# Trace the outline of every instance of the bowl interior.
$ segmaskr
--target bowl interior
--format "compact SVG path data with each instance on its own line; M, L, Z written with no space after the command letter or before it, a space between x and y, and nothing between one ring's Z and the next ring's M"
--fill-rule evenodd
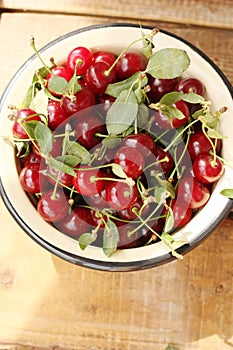
M68 260L86 266L108 270L129 270L153 266L171 259L168 249L160 242L149 246L118 251L108 259L100 248L89 246L83 252L79 247L76 241L61 233L43 220L37 212L20 186L16 168L13 149L1 139L1 146L0 171L2 196L8 208L18 222L28 234L48 249ZM180 48L186 50L191 60L190 66L185 74L200 79L205 85L214 110L227 106L228 110L221 119L221 131L226 137L223 141L223 156L228 162L233 162L233 156L232 149L233 145L232 98L229 84L224 76L208 58L193 46L179 38L169 33L161 31L154 38L156 48L160 49L169 47ZM139 27L124 25L111 25L105 26L90 27L67 34L50 43L41 50L41 54L45 62L49 62L50 56L62 61L70 50L78 45L96 49L106 49L117 54L136 38L140 38L141 32ZM191 221L174 235L175 239L187 239L190 244L183 249L188 250L200 242L225 216L230 207L230 201L221 195L220 191L225 188L233 187L233 174L230 168L226 167L224 175L216 185L209 201L205 207L197 213ZM11 135L11 122L7 119L8 111L7 106L11 104L20 104L30 83L34 71L41 66L37 57L32 56L19 70L9 84L2 97L0 107L1 113L0 124L1 136ZM150 28L143 28L144 33L150 32ZM134 47L140 47L140 43Z

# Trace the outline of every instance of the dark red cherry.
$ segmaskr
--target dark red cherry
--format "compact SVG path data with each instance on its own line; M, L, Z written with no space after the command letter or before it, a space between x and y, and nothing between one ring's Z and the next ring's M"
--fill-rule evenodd
M73 72L74 72L76 67L76 75L81 75L85 73L87 69L92 63L93 58L93 54L92 51L85 47L80 46L75 48L74 48L69 54L67 58L67 65L69 69Z
M81 90L76 93L72 98L67 97L69 96L64 96L61 101L61 104L63 108L66 112L68 116L69 116L82 110L83 111L96 104L96 97L94 93L86 86L83 86Z
M73 125L74 129L76 132L76 136L79 143L83 146L88 149L91 149L97 145L102 141L102 138L97 136L96 133L104 134L106 133L106 129L104 124L102 120L99 116L94 114L82 115L78 112L77 117L73 116Z
M116 81L116 78L115 69L113 69L108 73L107 73L110 66L108 63L101 61L93 64L88 68L85 74L84 79L87 86L96 94L104 94L108 85L108 84L112 83Z
M118 212L119 217L125 220L127 220L131 221L137 219L137 214L136 216L135 209L137 212L139 216L140 214L140 217L144 217L148 214L150 209L149 205L144 206L141 212L140 211L142 207L143 203L142 199L139 196L138 198L134 204L130 207L122 210Z
M98 106L96 108L97 112L99 112L105 116L115 100L116 100L116 98L107 94L103 94L98 96L98 102L97 100Z
M149 156L150 154L154 152L155 147L155 143L154 140L151 135L144 133L140 133L136 134L132 134L124 138L121 145L125 147L131 147L135 148L140 151L140 152L145 158Z
M104 186L104 180L100 180L98 179L100 178L102 179L102 174L100 170L93 168L90 166L82 166L80 169L76 170L76 176L73 181L73 184L77 192L81 194L81 195L90 196L94 195L101 192L103 190Z
M55 130L56 128L60 126L60 124L64 122L68 117L67 113L66 112L61 105L60 101L52 100L51 99L48 103L48 108L47 106L48 112L48 125L51 130Z
M121 56L121 57L117 63L116 66L116 72L118 80L123 80L128 78L134 74L139 71L144 71L146 67L147 63L147 59L143 54L136 52L128 52Z
M186 103L182 100L175 102L172 106L176 108L183 113L183 118L179 119L172 115L171 122L170 121L167 116L160 111L158 112L157 110L155 113L155 118L158 124L164 129L178 128L186 123L188 119L189 115L189 109Z
M155 168L163 172L166 177L174 167L174 161L172 155L168 152L164 151L160 146L156 146L158 147L155 147L154 155L155 159L151 160L154 162L158 162L157 163L154 167ZM153 170L153 167L152 167L149 169ZM165 160L163 159L168 158Z
M106 187L106 200L111 208L118 211L121 210L131 207L137 200L138 198L138 192L136 186L131 187L127 184L123 182L122 182L117 181L109 183Z
M142 154L138 149L132 147L128 147L127 146L119 148L115 155L114 160L115 163L120 165L121 167L124 171L127 176L133 178L138 178L142 173L144 168L145 162L144 158Z
M157 102L167 93L174 91L175 87L179 80L179 78L167 79L160 79L149 76L148 85L150 86L150 90L147 94L150 100L150 102Z
M47 177L48 181L52 184L56 184L57 180L59 181L58 184L60 186L65 186L70 187L73 185L73 181L74 177L73 176L62 171L55 170L55 169L48 166L47 169Z
M171 208L173 213L174 219L174 228L179 227L181 227L185 225L189 222L192 217L192 210L186 203L182 203L176 200L173 200L172 203Z
M204 84L198 79L194 78L187 77L189 78L185 78L179 81L175 87L175 90L178 91L185 93L187 93L191 92L204 96L206 91Z
M58 189L57 189L55 194L54 196L53 190L48 191L44 193L42 193L42 195L39 200L37 206L37 210L44 220L49 222L54 223L63 219L67 214L70 207L68 203L67 199L63 191Z
M39 164L41 163L41 157L40 155L35 153L36 152L32 152L30 153L22 159L23 166L27 166L27 165L36 163Z
M105 228L105 224L107 221L107 217L101 213L93 209L90 209L91 223L94 227L98 227L99 229L103 229Z
M56 223L56 227L62 232L74 238L79 238L83 233L90 232L91 227L90 225L91 219L90 210L86 208L82 207L75 207L74 209L70 210L66 216L60 221Z
M213 183L220 179L224 171L224 168L222 163L217 157L215 161L214 162L214 157L211 155L207 153L200 153L195 159L193 163L193 172L197 179L201 182L207 184Z
M208 153L211 149L212 151L212 146L209 140L202 131L198 131L191 135L188 145L188 151L192 160L196 160L195 159L199 154L204 153ZM217 154L219 154L221 150L222 141L219 139L218 138L216 146L216 150ZM212 139L212 140L215 145L215 140Z
M33 120L37 121L41 121L41 119L39 115L33 110L29 108L23 108L19 110L18 109L16 116L17 119L19 119L19 123L18 121L15 121L12 128L12 132L14 136L14 137L22 139L28 139L29 136L28 135L21 124L22 120L24 122L33 121Z

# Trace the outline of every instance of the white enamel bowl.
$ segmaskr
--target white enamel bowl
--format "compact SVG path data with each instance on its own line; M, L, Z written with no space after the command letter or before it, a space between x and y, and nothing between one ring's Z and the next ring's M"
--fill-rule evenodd
M2 198L6 206L16 221L30 237L42 246L54 254L68 261L85 267L110 271L125 271L145 269L169 262L173 259L168 249L160 242L148 246L118 251L109 258L105 256L101 248L89 246L83 252L79 247L76 241L61 233L43 220L37 212L20 186L15 161L13 149L1 139L0 176L0 189ZM214 110L227 105L228 110L222 119L221 126L222 133L228 137L223 142L223 157L228 161L233 162L233 115L232 86L220 70L205 54L188 42L168 32L162 31L155 36L157 49L170 47L185 49L191 59L191 63L186 74L200 79L205 85ZM68 53L72 49L78 45L96 49L102 48L118 53L136 38L140 37L140 30L138 26L129 24L110 24L84 28L64 35L46 45L40 52L45 62L49 62L50 56L60 60L64 59L64 53ZM233 187L233 171L226 166L224 175L216 186L207 205L195 215L189 223L175 234L176 239L188 239L188 244L179 249L180 253L185 254L196 246L215 229L230 211L232 204L230 200L220 194L221 189ZM34 55L27 60L14 76L7 87L0 101L0 124L1 136L11 134L11 122L7 119L8 111L7 106L11 104L20 104L31 81L32 74L40 65L38 58ZM145 33L150 32L151 28L143 27Z

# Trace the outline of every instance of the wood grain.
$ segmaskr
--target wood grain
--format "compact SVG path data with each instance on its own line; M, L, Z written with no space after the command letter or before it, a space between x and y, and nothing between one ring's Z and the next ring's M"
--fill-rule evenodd
M174 344L180 350L231 350L233 345L233 254L232 250L233 242L232 220L227 219L199 246L185 257L183 261L176 261L156 268L140 272L118 273L99 272L82 268L63 261L41 248L20 229L0 200L0 350L142 350L164 350L168 343ZM84 26L112 21L127 21L123 15L117 18L115 9L107 16L96 16L35 13L2 13L0 37L2 49L0 59L0 94L16 70L32 53L28 41L31 35L35 35L39 48L57 36ZM173 32L194 43L211 57L225 73L230 81L233 82L232 61L233 36L231 30L205 27L166 22L170 11L169 10L158 20L143 20L143 24L155 25ZM55 2L43 3L43 11L52 10ZM104 4L100 1L99 10L105 11L105 6L113 6L114 2ZM40 4L36 1L22 1L23 6ZM142 1L135 1L133 11L142 5ZM83 5L88 6L91 2L80 1L80 13ZM3 1L4 7L14 2L19 7L17 1ZM67 1L67 9L72 4L77 2ZM57 1L58 9L65 2ZM220 4L223 9L223 1L213 1ZM231 2L225 1L226 6L230 6ZM118 12L120 7L123 2L119 1ZM181 1L174 1L174 6Z
M187 24L192 24L204 26L226 28L233 28L233 8L231 0L212 0L208 1L202 0L181 0L169 2L165 0L127 0L129 1L113 0L109 1L103 0L55 0L49 0L41 2L40 0L2 0L2 7L6 9L29 11L39 11L57 13L62 13L91 16L112 17L117 17L123 19L147 20L158 21L162 19L167 22L173 22Z

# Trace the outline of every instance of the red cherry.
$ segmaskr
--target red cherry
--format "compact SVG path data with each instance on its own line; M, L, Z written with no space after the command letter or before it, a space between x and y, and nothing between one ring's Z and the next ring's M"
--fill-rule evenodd
M174 227L181 227L185 225L189 222L192 217L192 210L189 206L184 203L178 202L177 200L173 200L171 207L174 217Z
M140 151L140 152L145 158L149 156L150 154L154 152L155 148L155 143L153 138L149 134L143 133L140 133L136 134L132 134L124 138L121 145L123 146L136 148L136 149Z
M155 159L153 159L153 162L158 162L158 164L154 166L161 171L161 168L165 176L167 176L173 168L174 166L174 162L173 158L170 153L165 151L159 146L156 146L154 152ZM166 157L167 157L167 161L161 161ZM149 169L153 169L152 167Z
M119 217L125 220L127 220L131 221L136 219L137 217L137 216L134 211L136 209L138 213L139 213L143 203L142 199L139 196L138 198L134 204L130 207L122 210L118 212ZM145 205L140 215L141 217L145 217L149 212L150 208L149 205Z
M116 66L116 72L118 80L123 80L128 78L134 74L139 71L144 71L146 67L147 63L147 59L143 54L134 52L128 52L121 56L121 57L117 63Z
M214 157L211 155L207 153L200 153L202 154L198 155L194 161L193 166L193 172L196 177L200 182L208 184L213 183L220 179L224 171L223 165L221 161L217 158L214 162Z
M54 223L63 219L67 214L70 207L68 204L67 199L63 191L58 189L57 190L55 196L55 198L53 198L53 190L43 193L39 200L37 204L37 210L44 220L49 222Z
M121 210L131 207L136 201L138 198L138 192L136 186L131 187L127 184L122 182L117 181L109 183L106 187L106 200L111 208L118 211Z
M194 161L197 156L202 153L208 153L211 149L212 151L212 146L209 140L202 131L198 131L191 135L188 145L188 151L192 160ZM218 139L216 147L216 151L218 155L219 154L221 150L222 143L220 139ZM213 143L215 143L215 140L213 140Z
M56 128L60 126L60 124L64 122L68 117L67 113L65 111L61 105L60 102L61 101L51 100L48 103L48 108L47 106L48 112L48 125L51 130L55 130Z
M34 164L29 164L23 167L20 173L19 177L20 183L22 187L26 192L31 193L40 193L42 188L42 183L44 179L43 175L41 174L40 173L40 163L32 163Z
M100 170L93 168L90 166L81 166L83 167L77 170L76 171L76 178L74 178L73 183L75 188L81 195L90 196L94 195L101 192L103 190L104 186L104 181L102 180L98 180L98 178L102 178L102 174Z
M173 107L176 107L178 110L182 112L184 117L181 119L179 119L174 116L172 117L172 121L170 122L167 116L160 111L158 113L156 110L155 114L155 118L157 122L160 126L161 127L165 129L171 129L172 127L177 128L185 124L188 119L189 115L189 109L186 103L182 100L178 101L173 104Z
M174 91L175 87L179 80L179 78L169 79L161 79L155 78L150 76L148 81L148 85L149 85L151 90L147 93L148 96L150 100L150 102L157 102L167 93Z
M175 90L178 91L185 93L193 92L202 96L204 96L206 90L204 85L199 79L193 78L187 77L189 78L185 78L178 82L176 86L175 85Z
M79 114L73 116L73 125L74 129L76 132L76 136L79 143L83 146L88 149L91 149L100 143L102 140L100 137L96 136L97 133L104 134L106 133L106 129L104 124L101 118L92 112L92 114L84 115Z
M15 121L12 128L12 132L14 136L14 137L22 139L28 139L29 136L22 126L20 122L21 121L27 122L30 121L34 120L37 121L41 121L41 119L39 115L33 110L29 108L23 108L19 110L18 109L16 116L19 120L19 122Z
M135 178L139 177L142 173L144 168L145 163L143 155L136 148L128 147L124 146L126 147L121 147L116 153L114 159L115 163L120 165L128 177Z
M86 208L81 207L77 207L73 209L62 219L62 220L56 223L56 227L62 232L74 238L79 238L82 234L90 231L91 225L90 227L91 217L90 212L91 211Z
M196 178L190 175L185 175L179 182L177 189L177 197L178 201L188 205L191 209L197 209L202 207L206 204L210 197L210 192L208 188L203 184L199 182Z
M61 171L56 170L48 166L47 169L47 177L48 181L52 184L55 184L57 180L58 176L59 177L59 181L58 186L62 186L63 185L69 187L70 187L73 185L73 181L74 177L71 175Z
M67 58L67 65L72 72L74 72L76 66L76 75L81 75L85 73L87 69L91 64L93 59L93 55L92 51L85 47L80 46L75 48L69 53L69 54Z
M116 58L117 57L113 54L107 51L97 51L93 53L93 63L101 62L105 62L106 63L110 66L115 62Z
M52 77L55 76L64 78L68 83L71 79L73 75L73 73L68 67L64 66L56 66L51 69L52 74L50 73L48 74L46 78L47 82L47 86L49 86L49 82ZM55 96L61 96L61 94L58 94L53 91L50 89L49 88L50 93L51 93Z
M61 104L68 116L69 116L82 110L83 111L96 104L96 97L94 93L86 86L83 86L81 90L76 93L73 98L70 98L66 96L62 97Z
M108 85L108 84L112 83L116 81L116 78L115 69L112 69L110 73L106 75L106 73L110 67L109 63L104 62L100 61L102 62L97 62L91 65L87 70L84 77L85 82L90 89L95 93L98 94L104 94Z

